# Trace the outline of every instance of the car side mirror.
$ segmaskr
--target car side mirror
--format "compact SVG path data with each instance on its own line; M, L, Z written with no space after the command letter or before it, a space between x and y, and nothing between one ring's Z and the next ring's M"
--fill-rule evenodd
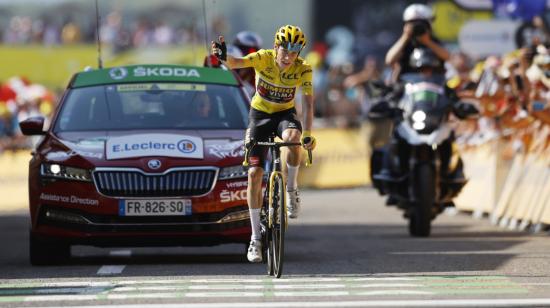
M27 136L38 135L45 135L46 131L45 133L43 130L45 119L46 118L39 116L36 117L32 117L22 121L19 124L21 130L23 134Z

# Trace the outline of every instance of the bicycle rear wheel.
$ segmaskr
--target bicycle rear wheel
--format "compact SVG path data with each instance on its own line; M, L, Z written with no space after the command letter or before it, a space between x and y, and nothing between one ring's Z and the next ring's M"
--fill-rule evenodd
M271 201L271 210L270 212L272 220L271 231L271 242L270 249L273 265L274 276L280 278L283 270L284 248L284 241L286 225L286 212L284 203L285 197L284 181L281 174L277 173L273 178L273 193Z

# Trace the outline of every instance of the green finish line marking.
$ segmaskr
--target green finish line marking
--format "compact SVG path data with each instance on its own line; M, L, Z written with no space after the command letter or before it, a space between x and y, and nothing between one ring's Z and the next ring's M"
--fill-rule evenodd
M428 276L352 277L343 276L339 277L304 277L277 279L272 278L250 279L219 278L205 279L163 279L125 280L117 279L98 281L85 281L31 282L24 280L19 283L13 282L0 285L0 303L16 302L86 301L122 300L136 298L152 298L150 299L197 297L211 298L236 297L276 298L289 297L339 297L378 296L427 296L503 294L528 294L530 289L520 283L515 282L504 276Z

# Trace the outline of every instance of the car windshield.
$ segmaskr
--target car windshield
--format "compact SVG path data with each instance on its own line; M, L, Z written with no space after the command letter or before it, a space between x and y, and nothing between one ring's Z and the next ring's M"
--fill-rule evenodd
M105 130L158 129L245 129L247 125L248 106L243 95L238 87L211 84L155 83L106 85L72 89L65 100L54 127L54 132Z

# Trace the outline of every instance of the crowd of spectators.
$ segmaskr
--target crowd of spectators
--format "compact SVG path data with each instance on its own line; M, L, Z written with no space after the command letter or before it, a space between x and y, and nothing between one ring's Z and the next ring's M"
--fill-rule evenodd
M451 86L456 89L461 99L473 101L478 105L483 117L477 122L462 129L479 130L480 126L486 138L515 130L520 136L550 122L550 32L540 17L535 17L532 22L524 25L523 36L517 37L519 48L515 51L505 55L472 60L463 52L454 52L446 64L447 78ZM331 63L327 59L330 47L324 41L309 45L309 53L301 55L314 67L314 82L316 101L315 114L317 127L324 126L345 128L358 127L366 121L366 113L377 98L372 86L376 82L389 83L391 72L378 57L368 56L357 65L350 61ZM143 17L126 23L119 11L113 11L101 20L101 41L119 50L148 46L179 45L189 42L202 40L204 35L190 23L177 26L158 20ZM13 78L1 84L0 103L0 149L24 147L28 144L18 131L17 122L30 115L50 115L55 99L54 95L39 85L34 85L23 78ZM71 20L58 24L42 19L34 19L24 16L14 16L2 34L2 41L6 44L21 44L30 43L50 44L92 43L95 38L95 24L84 26ZM223 33L223 19L213 19L212 33Z
M490 56L475 60L468 57L466 53L459 51L452 52L446 66L447 85L455 89L460 99L474 103L480 111L480 119L460 123L455 121L456 128L469 138L469 142L480 144L495 138L503 138L513 141L508 143L510 147L504 154L510 156L518 150L532 150L532 146L546 145L550 124L550 31L537 15L533 20L522 27L523 34L518 35L518 50L499 56ZM322 76L321 83L316 85L321 91L316 94L317 114L322 118L321 125L341 127L355 127L367 121L366 114L377 98L372 85L376 83L390 83L391 75L381 62L371 57L367 57L362 68L354 68L351 63L335 66L321 66L315 71Z
M116 10L101 19L100 33L102 44L109 45L117 51L150 46L166 46L170 45L179 46L187 43L202 42L204 38L204 27L197 27L198 21L193 20L179 21L170 18L168 23L162 15L151 14L139 15L131 21L125 20L123 14ZM0 33L2 43L11 45L18 44L29 44L34 43L48 46L61 44L96 43L96 19L79 20L75 17L69 17L62 21L47 17L39 18L34 18L30 16L12 16L7 25ZM220 17L214 17L211 24L212 31L224 27L224 19Z
M30 117L39 116L47 118L52 114L56 100L56 95L45 87L39 84L33 83L25 78L19 77L14 77L0 84L0 154L6 150L12 150L27 149L32 146L30 139L22 135L18 123Z

